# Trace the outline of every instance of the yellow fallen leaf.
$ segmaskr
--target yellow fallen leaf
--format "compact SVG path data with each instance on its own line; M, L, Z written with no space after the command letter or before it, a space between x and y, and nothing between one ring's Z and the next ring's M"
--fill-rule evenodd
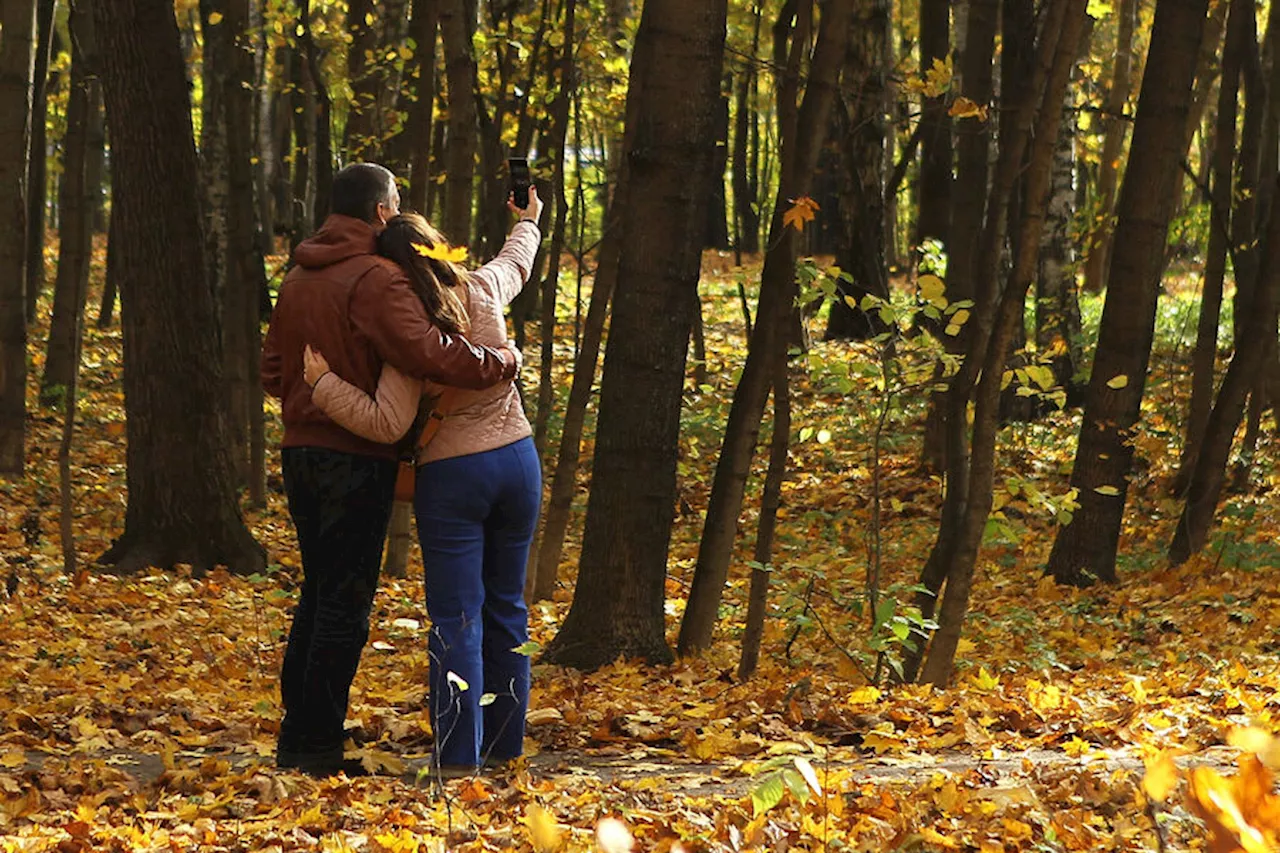
M524 821L529 831L531 842L536 853L553 853L560 848L562 840L562 833L555 819L547 810L536 803L532 803L526 809Z
M1179 776L1178 770L1171 756L1164 751L1145 762L1146 771L1142 781L1142 788L1147 797L1153 801L1162 803L1166 801L1170 793L1177 784Z

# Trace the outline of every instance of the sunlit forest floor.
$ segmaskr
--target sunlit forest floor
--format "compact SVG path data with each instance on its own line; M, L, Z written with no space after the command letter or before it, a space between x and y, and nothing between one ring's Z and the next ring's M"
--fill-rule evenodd
M843 393L824 376L798 377L793 443L759 672L747 683L735 682L758 494L751 495L714 650L702 658L654 668L625 660L588 675L537 664L524 767L439 788L414 774L431 747L424 702L427 663L420 565L415 547L407 580L384 580L350 713L368 741L360 754L381 776L319 782L272 768L279 660L300 570L273 452L268 506L245 515L271 557L267 575L65 576L58 542L57 455L62 413L39 410L31 393L26 479L1 485L0 551L10 583L0 607L0 850L592 850L592 827L606 814L622 818L643 850L1179 850L1205 847L1204 829L1186 803L1186 783L1157 770L1143 791L1144 762L1161 769L1160 754L1230 773L1239 753L1235 727L1273 728L1280 713L1280 542L1280 453L1269 421L1247 485L1226 496L1210 548L1181 568L1169 570L1162 556L1180 506L1164 490L1178 456L1197 297L1195 276L1173 279L1162 306L1115 588L1059 589L1041 573L1056 527L1024 486L1009 499L984 545L953 689L871 686L868 616L860 615L872 545L872 424L882 397L856 370ZM689 389L681 439L680 488L667 587L672 642L684 604L719 441L746 342L736 277L751 285L759 270L711 253L703 285L708 351L708 386ZM82 563L97 557L120 531L126 506L119 326L100 332L89 322L73 462L77 549ZM940 483L917 465L924 403L913 399L892 412L881 445L881 555L886 595L906 602L935 532ZM1066 492L1079 411L1008 426L1001 435L1000 474L1054 497ZM578 556L576 537L570 541L558 595L530 610L534 639L546 644L568 608ZM875 358L872 345L822 343L814 353L848 364ZM557 349L557 406L566 399L573 341L566 331ZM50 306L44 302L30 344L32 371L39 376ZM575 526L580 533L592 448L587 441ZM1085 325L1095 330L1102 301L1088 298ZM536 382L537 348L530 346L524 378ZM573 301L561 301L561 328L572 329ZM102 278L98 264L89 301L96 308ZM272 414L269 441L279 440L278 415Z

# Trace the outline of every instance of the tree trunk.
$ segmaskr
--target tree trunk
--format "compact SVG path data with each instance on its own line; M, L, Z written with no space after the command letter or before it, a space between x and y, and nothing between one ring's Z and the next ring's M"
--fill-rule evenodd
M883 242L885 154L886 130L884 119L888 109L887 69L883 67L886 40L889 36L889 9L886 0L861 0L857 3L843 75L842 92L846 93L836 112L840 119L837 124L844 167L841 176L840 211L843 222L842 249L836 256L837 265L853 276L853 283L840 282L840 295L858 302L868 293L887 299L889 292ZM829 339L867 339L887 331L877 312L865 312L840 297L832 302L824 338Z
M380 161L382 148L377 113L379 90L386 82L378 72L379 58L374 54L384 48L379 43L376 13L373 0L349 0L347 5L346 28L351 37L346 60L347 81L352 93L343 138L343 147L350 161Z
M47 187L47 145L46 126L48 103L46 93L57 0L38 0L37 15L37 44L33 77L33 90L29 153L26 178L27 210L26 323L35 323L38 298L45 285L44 257L45 233L45 211Z
M1041 239L1036 280L1036 348L1039 361L1047 361L1054 374L1055 385L1065 390L1069 388L1081 363L1081 319L1076 284L1076 265L1071 229L1075 216L1073 179L1075 171L1075 141L1077 130L1073 106L1068 95L1054 156L1052 182L1044 231Z
M692 305L700 270L701 234L687 224L703 222L715 142L715 110L719 98L727 12L725 0L649 0L644 4L631 69L625 150L630 180L645 191L634 196L625 212L613 319L606 353L593 472L578 583L570 612L545 654L549 662L584 668L597 667L623 656L658 662L672 659L664 631L665 580L676 487L679 424Z
M382 571L384 576L394 578L403 578L407 576L407 564L413 540L412 532L413 508L411 501L393 501L388 528L386 551Z
M540 459L545 457L547 434L554 394L553 376L555 333L555 309L560 269L560 259L564 249L568 202L565 190L565 170L566 144L573 94L576 89L574 65L576 0L566 0L563 13L563 39L555 101L551 108L551 128L548 155L554 170L554 221L547 261L547 268L541 290L540 334L541 342L540 378L534 429L534 440Z
M988 193L994 116L984 120L959 120L955 127L957 161L955 183L950 199L950 232L947 246L946 297L950 303L973 298ZM961 94L980 106L990 104L994 96L994 44L1000 18L1000 0L969 0L960 64ZM947 409L943 393L932 393L926 421L921 457L927 469L943 471L947 469ZM957 335L939 335L948 352L957 355L965 351L971 333L963 326ZM1002 93L1002 103L1013 103L1012 92ZM1006 32L1013 34L1015 23L1011 20L1006 22Z
M434 95L436 86L435 75L435 61L439 0L412 0L411 34L416 43L414 61L417 71L405 131L408 135L411 149L409 176L409 209L422 213L428 210L427 199L430 177L430 162L433 135L432 130Z
M199 13L203 44L201 65L202 73L201 126L199 151L203 196L204 237L206 242L205 257L217 315L222 316L226 296L228 223L227 217L228 169L227 133L225 99L228 88L229 38L224 16L225 0L199 0ZM239 427L239 419L233 418L231 425L231 437L235 450L232 458L239 460L245 437ZM225 335L226 330L220 327L220 333Z
M40 405L52 408L65 402L65 390L78 371L78 359L88 285L96 195L100 194L103 140L101 93L95 63L92 23L84 9L72 8L69 18L72 35L72 62L64 144L63 177L60 188L61 221L58 265L46 358L40 391ZM94 145L99 149L96 158L91 151Z
M97 328L102 329L109 328L113 321L113 315L117 299L118 283L118 274L116 270L115 257L117 253L113 247L112 236L116 219L115 215L111 212L108 223L106 262L103 291L97 321Z
M1086 248L1087 253L1084 274L1084 290L1099 294L1106 286L1106 274L1111 247L1114 223L1113 208L1125 138L1130 124L1124 116L1131 89L1132 73L1132 43L1137 22L1138 0L1120 0L1117 13L1117 40L1112 62L1112 79L1104 110L1103 126L1104 140L1099 164L1095 219Z
M782 222L790 199L807 196L823 142L850 31L853 4L837 4L824 9L802 103L796 109L796 79L785 79L779 87L779 106L782 168L761 280L760 302L745 364L734 395L712 487L689 598L681 626L678 651L683 656L709 647L738 531L738 521L775 359L787 345L784 323L791 317L795 294L795 264L798 253L798 233ZM808 48L803 25L792 44L791 57ZM794 59L788 62L788 72L798 67ZM794 117L786 125L788 112Z
M1089 23L1085 0L1068 0L1062 27L1042 29L1038 59L1052 62L1042 95L1032 94L1040 102L1024 173L1026 205L1014 244L1018 247L1011 273L999 301L995 326L985 348L970 351L967 359L982 360L982 371L976 392L967 499L947 570L945 593L940 610L939 623L921 673L921 680L942 687L949 682L968 606L977 559L992 504L1002 375L1022 323L1026 294L1036 272L1036 264L1048 201L1065 97L1075 61Z
M1005 8L1005 39L1029 39L1034 46L1038 41L1039 61L1034 61L1026 76L1003 87L999 106L1007 118L1003 121L978 251L974 258L973 282L974 308L968 323L967 353L955 375L950 378L943 400L945 491L936 538L921 573L915 602L925 620L932 618L955 555L970 494L969 434L967 414L971 395L981 373L999 311L999 287L1001 255L1009 225L1011 203L1044 85L1049 73L1055 43L1043 35L1057 33L1065 21L1069 0L1056 0L1047 7L1039 38L1025 31L1016 21L1026 21L1031 2L1024 2L1021 9ZM914 681L924 654L923 637L916 650L904 659L904 680Z
M729 113L730 99L727 93L719 99L716 115L716 145L715 158L711 167L711 194L709 199L706 230L704 240L706 248L725 250L730 249L730 240L727 222L727 199L725 189L725 176L729 158Z
M1166 1L1157 5L1147 66L1139 102L1130 157L1117 206L1118 218L1108 277L1108 289L1071 482L1079 492L1079 508L1070 524L1059 530L1047 566L1059 582L1084 585L1098 579L1112 583L1133 451L1132 436L1139 418L1152 340L1165 244L1180 163L1185 153L1185 130L1195 66L1185 60L1198 48L1206 16L1207 0L1186 0L1180 3Z
M244 473L238 481L247 487L250 504L258 508L265 504L265 443L262 388L258 379L258 364L261 351L261 324L260 295L266 287L264 262L257 243L257 210L254 203L253 142L253 50L249 16L249 0L224 0L227 44L226 88L224 101L228 163L226 286L223 319L224 361L230 396L229 418L233 419L232 433L244 436L244 442L233 447L237 468Z
M473 94L476 71L471 45L470 28L466 21L464 0L440 0L439 23L443 44L448 93L447 135L444 166L446 176L444 210L442 219L444 232L455 243L469 242L471 231L472 187L474 178L478 130L477 112Z
M173 7L167 0L100 0L91 5L103 68L103 86L112 145L113 205L121 287L125 401L127 417L127 504L124 533L101 559L121 573L185 563L199 573L221 564L236 572L253 573L265 569L265 553L246 529L235 500L232 467L227 445L221 354L215 331L214 306L205 274L197 191L199 183L187 86Z
M927 239L934 239L949 247L949 232L953 163L952 129L945 94L937 97L923 99L920 121L922 126L921 155L919 182L919 207L916 234L917 243L922 244ZM922 75L931 69L935 60L946 62L950 52L950 0L919 0L920 66Z
M773 384L774 413L773 434L771 439L769 463L764 483L748 598L748 609L737 675L739 682L748 679L754 672L757 666L767 610L768 592L777 515L781 501L781 486L785 479L789 447L791 416L788 361L784 352L776 360Z
M759 238L760 218L758 206L759 198L758 186L752 181L748 166L753 124L759 120L755 107L756 77L755 66L753 62L739 73L735 98L734 141L731 175L734 199L735 247L740 257L742 253L754 253L759 251ZM762 6L757 3L754 10L755 28L752 56L757 55Z
M1258 387L1257 379L1270 346L1276 335L1276 319L1277 289L1280 285L1280 204L1280 180L1272 187L1270 220L1264 244L1265 252L1262 272L1253 295L1254 300L1245 320L1245 335L1236 342L1236 350L1206 425L1201 446L1188 487L1186 502L1169 549L1169 560L1174 565L1180 565L1203 548L1211 526L1226 473L1231 447L1243 413L1247 396Z
M25 290L26 214L25 183L29 142L35 51L35 0L0 0L0 25L4 29L0 42L0 115L7 117L0 124L0 220L8 224L0 232L0 411L0 476L21 476L24 465L26 354Z
M1224 54L1215 123L1210 196L1210 226L1195 347L1193 353L1190 397L1183 447L1178 469L1170 488L1174 495L1182 497L1189 483L1212 406L1220 315L1227 258L1233 195L1232 189L1238 109L1238 93L1242 59L1246 51L1257 47L1246 43L1250 34L1243 18L1254 11L1241 0L1233 0L1229 14L1227 49Z
M319 228L330 212L330 195L333 171L331 101L326 82L321 70L321 56L311 31L310 0L300 0L300 16L301 30L297 41L302 51L306 89L315 106L303 117L312 128L309 140L309 152L314 182L309 191L311 228Z

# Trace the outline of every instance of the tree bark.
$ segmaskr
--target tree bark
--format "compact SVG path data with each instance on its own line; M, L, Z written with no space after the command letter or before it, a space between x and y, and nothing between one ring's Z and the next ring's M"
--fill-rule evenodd
M45 210L47 186L47 141L46 128L48 105L46 93L57 0L38 0L37 13L37 43L33 76L33 89L29 152L26 181L27 206L26 323L30 324L35 322L38 298L45 284L44 256L45 234Z
M958 545L970 495L969 433L967 416L971 394L980 376L998 314L1001 255L1009 225L1011 203L1041 96L1052 63L1053 43L1044 33L1056 34L1063 25L1070 0L1056 0L1045 9L1045 22L1038 40L1013 24L1015 17L1006 6L1005 23L1008 28L1004 38L1033 38L1039 57L1025 77L1004 87L1000 97L1001 111L1007 115L999 139L996 164L988 193L980 245L974 260L973 292L975 305L968 326L967 353L955 375L949 379L944 397L945 491L936 539L921 571L915 602L925 620L933 617ZM922 637L916 651L906 654L903 667L906 681L916 679L925 649ZM1029 1L1019 11L1029 11Z
M916 238L918 245L931 238L949 247L949 233L953 164L952 128L945 95L923 99L920 121L922 126L921 155L919 182L919 204ZM928 73L935 60L946 61L950 53L950 0L919 0L920 74Z
M0 115L7 117L0 125L0 220L8 224L0 230L0 476L21 476L24 464L26 359L25 284L26 234L27 221L25 183L29 143L35 51L35 0L4 0L0 5L0 24L3 28L3 37L0 41Z
M645 189L629 202L619 260L613 319L606 353L593 472L578 583L570 612L545 654L549 662L584 668L597 667L624 655L656 662L671 660L664 629L666 564L675 500L679 424L692 305L700 270L701 234L687 224L705 221L706 183L714 156L716 103L719 97L727 11L725 0L648 0L643 8L631 70L625 150L630 181Z
M560 270L560 259L564 249L568 203L565 187L565 163L570 110L576 85L574 66L576 0L566 0L563 12L563 39L555 101L552 105L548 155L554 170L554 218L545 276L542 282L540 322L541 353L537 404L534 428L534 440L540 459L545 456L548 428L554 393L553 377L555 333L555 310Z
M934 634L920 680L942 687L949 683L968 605L977 558L992 503L1002 375L1022 323L1026 294L1034 277L1052 177L1054 156L1058 141L1064 102L1073 66L1080 51L1082 35L1091 21L1086 14L1086 0L1068 0L1062 27L1042 30L1037 59L1052 61L1042 96L1038 94L1039 108L1024 172L1026 203L1016 241L1017 253L997 309L998 317L985 349L971 350L968 358L982 361L982 371L975 397L972 445L968 476L968 494L947 571L945 592L939 614L939 628Z
M1120 0L1117 12L1117 40L1112 62L1112 79L1104 110L1103 126L1104 140L1099 164L1095 219L1088 243L1084 275L1084 290L1099 294L1106 286L1106 274L1112 243L1111 237L1114 225L1113 208L1125 138L1129 125L1124 114L1131 91L1132 71L1132 43L1137 22L1138 0Z
M72 8L69 17L72 36L72 62L64 144L63 176L60 187L61 221L58 264L46 357L40 391L40 405L51 408L65 402L65 390L78 371L78 360L88 286L96 196L100 194L103 143L101 94L95 63L92 22L83 8Z
M782 221L790 200L807 195L823 141L849 36L853 4L835 4L824 9L803 100L796 111L795 81L789 79L779 86L779 115L784 118L789 111L795 116L789 129L780 122L782 142L782 169L761 280L760 302L744 368L734 394L709 502L688 602L681 626L678 650L682 656L706 649L710 644L738 530L738 522L761 419L772 376L772 364L788 343L783 324L790 319L795 293L795 264L798 253L798 233ZM797 36L791 53L805 49L807 40Z
M748 597L748 609L737 675L739 682L748 679L757 667L768 602L768 593L777 516L781 501L781 485L785 481L790 439L791 409L788 362L784 352L776 360L773 383L774 418L768 467L764 482Z
M205 258L215 302L215 311L221 317L227 286L227 250L228 232L227 207L229 163L228 159L225 99L228 89L229 38L224 16L225 0L199 0L199 13L202 41L202 75L201 130L198 142L203 195ZM244 436L238 427L239 419L233 419L231 437L237 452L244 442ZM238 451L233 458L240 458Z
M730 238L728 228L727 198L725 190L725 175L729 159L729 111L730 100L728 94L723 94L719 100L716 112L716 145L715 158L711 167L712 175L705 236L704 240L706 248L725 250L730 249Z
M946 298L951 303L973 298L989 187L993 116L986 120L962 119L955 124L956 154L956 178L950 200L950 231L947 247ZM981 106L990 105L994 97L994 44L1000 18L1000 0L969 0L960 64L960 94ZM921 454L925 467L935 470L947 470L947 408L942 393L931 394ZM958 335L940 335L944 347L952 354L963 353L970 336L969 329L962 327ZM1013 92L1002 93L1002 103L1014 102ZM1014 22L1006 21L1006 32L1014 33Z
M1047 361L1054 374L1055 385L1065 390L1070 387L1081 362L1081 319L1076 284L1076 265L1071 229L1075 214L1073 178L1075 171L1075 143L1076 133L1075 112L1068 96L1054 154L1052 185L1038 262L1035 309L1037 355L1040 360Z
M1186 501L1167 554L1172 565L1180 565L1203 548L1212 522L1225 478L1230 450L1244 410L1247 396L1258 387L1257 380L1269 348L1276 335L1277 289L1280 285L1280 218L1278 180L1272 188L1270 220L1266 237L1262 272L1253 295L1254 300L1245 320L1245 334L1236 344L1236 350L1206 424L1201 446L1187 490Z
M249 0L225 0L224 26L227 38L226 90L224 96L228 174L227 216L228 228L225 267L228 279L222 320L225 368L230 394L229 416L232 420L232 433L245 437L234 448L237 469L243 472L239 482L247 487L250 504L259 508L265 504L265 429L262 388L258 379L258 364L261 351L261 325L260 296L267 286L264 262L257 241L257 209L254 202L253 143L253 49L249 15Z
M435 51L437 36L439 0L412 0L411 34L416 43L414 59L417 70L416 80L412 83L414 96L411 102L405 131L409 137L411 150L409 176L409 209L420 212L428 211L427 199L430 179L430 163L433 134L433 107L436 84L435 75Z
M883 240L886 128L884 118L888 111L887 70L883 65L889 31L889 9L886 0L860 0L855 6L855 14L842 80L843 103L838 105L838 130L843 163L839 209L844 231L836 264L853 277L852 283L840 282L840 295L858 302L868 293L887 299L889 294ZM840 298L832 302L824 338L829 339L869 339L887 330L876 312L865 312Z
M329 213L333 166L332 143L331 101L326 82L321 70L321 56L311 31L310 0L300 0L300 32L297 40L303 56L303 69L308 97L313 100L313 108L301 118L309 124L311 130L308 141L313 181L308 196L311 203L309 211L312 228L319 228Z
M439 23L443 44L448 95L447 134L444 167L446 176L443 230L454 242L465 243L470 240L473 187L478 131L477 111L473 94L476 72L475 61L472 55L470 31L465 15L465 0L440 0Z
M1185 59L1198 49L1207 12L1208 0L1188 0L1179 3L1161 2L1157 7L1147 66L1139 102L1130 157L1117 206L1118 218L1108 278L1108 288L1071 482L1078 491L1080 506L1070 524L1059 529L1047 566L1058 582L1085 585L1095 580L1114 582L1116 557L1133 453L1132 436L1138 421L1148 367L1167 231L1175 201L1173 195L1185 146L1185 130L1195 67Z
M1183 496L1189 483L1212 406L1220 315L1223 293L1232 209L1239 85L1243 55L1253 46L1246 43L1249 33L1244 17L1254 11L1241 0L1234 0L1231 5L1217 106L1211 170L1210 207L1210 227L1202 286L1195 347L1193 352L1190 396L1183 446L1178 470L1171 485L1171 492L1178 497Z
M349 0L346 19L346 28L351 37L346 60L347 81L352 93L343 138L343 147L351 161L363 160L380 161L382 148L377 113L380 86L385 83L377 72L379 61L374 54L382 48L379 42L374 0Z
M253 573L265 569L265 553L246 529L235 500L232 466L228 452L221 354L215 331L214 305L205 274L197 189L199 183L185 71L172 4L164 0L99 0L91 5L103 68L103 86L112 146L112 180L122 304L125 407L127 415L127 505L124 532L101 559L121 573L185 563L198 573L222 564L235 572Z

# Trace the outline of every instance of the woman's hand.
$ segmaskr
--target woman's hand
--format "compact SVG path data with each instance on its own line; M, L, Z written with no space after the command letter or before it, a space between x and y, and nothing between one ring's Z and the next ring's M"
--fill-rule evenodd
M304 380L312 389L322 376L330 371L329 364L322 354L312 349L309 344L304 347L303 359L304 365Z
M509 195L508 202L508 208L522 220L532 221L536 224L540 219L544 205L538 196L536 186L531 184L529 188L529 205L523 209L516 207L514 200L514 194Z

